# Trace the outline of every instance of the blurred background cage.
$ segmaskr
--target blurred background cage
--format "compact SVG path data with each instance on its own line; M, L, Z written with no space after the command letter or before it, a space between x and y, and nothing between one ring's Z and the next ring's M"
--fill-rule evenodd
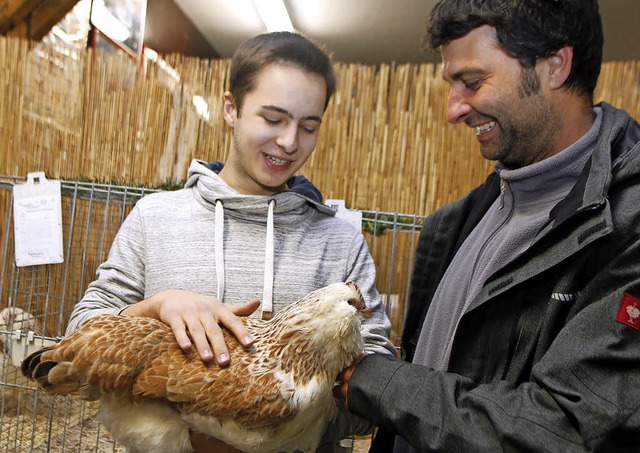
M0 256L2 260L0 267L0 452L124 452L123 448L115 443L97 421L98 403L83 401L76 397L51 397L38 390L20 374L19 365L28 353L62 337L74 305L82 296L87 286L94 278L98 265L106 259L113 239L121 224L137 200L156 189L101 184L78 181L61 181L64 263L16 267L13 228L13 186L26 182L23 177L0 176ZM392 341L398 346L403 321L414 252L423 218L419 216L371 211L359 211L362 215L362 227L378 270L377 284L392 323Z

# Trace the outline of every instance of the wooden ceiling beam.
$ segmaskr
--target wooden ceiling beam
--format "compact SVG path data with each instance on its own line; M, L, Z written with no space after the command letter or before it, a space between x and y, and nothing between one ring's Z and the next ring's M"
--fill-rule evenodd
M0 0L0 35L12 36L35 40L41 40L74 6L79 0Z

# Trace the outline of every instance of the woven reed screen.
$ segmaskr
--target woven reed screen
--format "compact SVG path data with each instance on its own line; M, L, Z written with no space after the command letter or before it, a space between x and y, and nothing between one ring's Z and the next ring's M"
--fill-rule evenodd
M34 44L24 40L0 37L0 175L23 176L32 171L43 171L51 178L150 186L185 180L190 159L225 160L231 136L220 114L228 73L229 60L209 60L170 55L165 62L140 64L123 55L104 55L87 50L63 50ZM482 182L494 164L482 159L472 130L447 124L444 118L448 89L441 76L438 64L366 65L337 63L340 84L325 116L317 149L302 171L320 188L326 198L345 199L349 208L424 215L455 199ZM398 296L398 303L387 307L393 324L392 339L397 342L402 327L412 258L415 247L415 234L400 231L396 237L388 231L375 238L366 233L378 270L378 291ZM640 61L605 62L595 98L625 109L640 119ZM75 273L64 292L74 301L80 298L105 252L88 247L82 268ZM90 218L91 210L79 204L75 212L78 219ZM56 314L71 308L56 300L51 300ZM9 202L0 205L0 218L7 219ZM0 237L6 238L8 224L0 223ZM107 223L115 229L120 222L110 219Z
M166 64L148 63L144 66L123 55L104 55L86 50L59 50L18 39L0 37L0 174L24 176L29 171L43 170L51 178L80 179L131 184L157 185L164 182L184 180L190 159L225 160L231 136L221 116L221 97L226 85L229 61L200 59L173 55L166 57ZM328 198L346 199L347 207L424 215L460 196L483 180L494 165L481 159L473 132L466 127L447 125L444 116L448 89L441 76L438 64L367 65L338 63L339 88L328 109L317 148L303 170ZM640 61L605 62L596 96L629 111L636 118L640 117ZM197 105L207 107L198 114Z

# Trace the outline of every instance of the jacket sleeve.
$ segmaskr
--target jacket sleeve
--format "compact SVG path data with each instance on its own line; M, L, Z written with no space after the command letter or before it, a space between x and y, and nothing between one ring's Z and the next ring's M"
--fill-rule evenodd
M640 309L640 277L636 266L640 258L640 241L636 238L625 250L603 267L578 296L576 303L581 307L562 327L549 347L535 364L529 377L517 385L505 379L481 384L451 372L437 371L378 355L367 356L359 365L350 379L348 401L350 410L403 437L419 451L637 451L640 432Z
M117 314L130 305L144 299L144 269L143 224L138 206L135 206L122 224L112 244L107 260L99 266L96 274L97 278L89 285L83 297L74 307L66 331L67 335L77 329L79 325L91 318L104 314Z

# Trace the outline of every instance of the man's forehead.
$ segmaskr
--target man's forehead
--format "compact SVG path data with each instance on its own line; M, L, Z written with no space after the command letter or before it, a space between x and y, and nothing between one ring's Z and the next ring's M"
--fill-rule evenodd
M507 59L514 59L505 52L498 40L495 28L488 25L484 25L473 30L461 37L444 44L441 49L443 76L446 80L455 80L464 75L487 73L494 65L503 63Z

